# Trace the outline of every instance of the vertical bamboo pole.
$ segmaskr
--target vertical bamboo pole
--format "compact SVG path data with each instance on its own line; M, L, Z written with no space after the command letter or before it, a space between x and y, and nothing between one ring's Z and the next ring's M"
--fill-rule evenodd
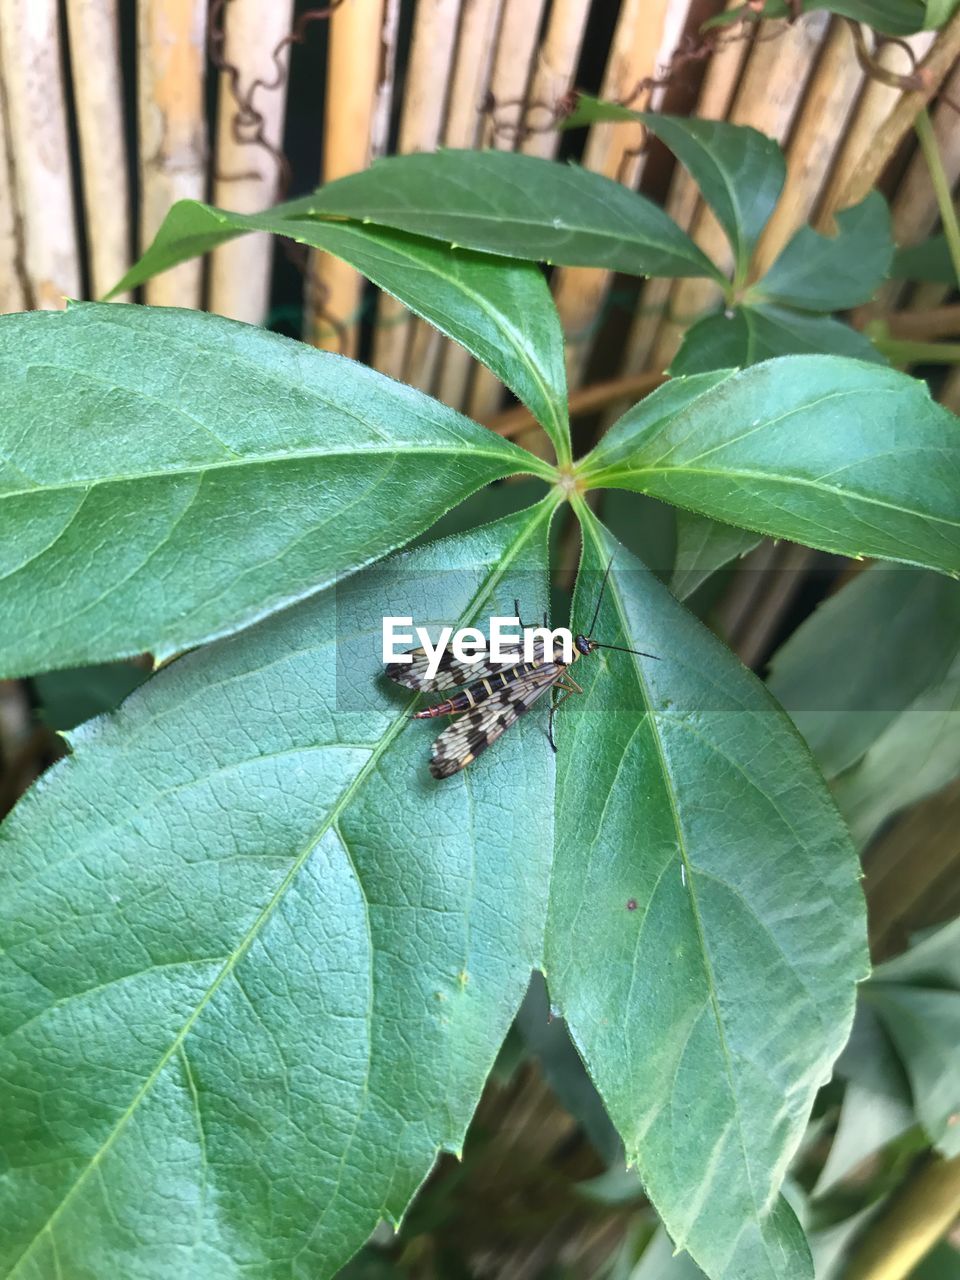
M939 219L939 209L926 161L921 151L917 146L891 202L894 239L897 244L903 246L917 243L931 234ZM944 84L945 96L952 101L940 100L932 111L933 131L945 173L952 186L960 177L960 129L956 112L951 103L960 91L960 63ZM904 286L897 282L890 282L878 293L878 305L889 309L902 294ZM946 292L939 286L920 290L919 305L935 305Z
M11 154L8 146L9 122L2 74L3 56L2 27L0 27L0 315L26 309L29 304L20 231L20 221Z
M850 30L845 20L833 19L793 129L787 154L787 177L781 198L759 241L753 265L753 273L757 278L765 273L796 230L807 222L815 205L863 79Z
M204 105L205 47L207 0L138 0L137 17L138 55L138 105L141 197L140 250L147 248L172 203L182 198L204 198L206 185L206 129ZM153 278L145 287L145 298L149 304L200 307L201 303L202 262L194 259Z
M124 105L119 43L117 0L66 0L70 55L82 167L82 180L91 296L102 297L121 277L130 265L131 247L130 204L123 120ZM116 301L129 301L129 294L117 296Z
M534 57L546 0L505 0L491 79L491 93L494 103L494 111L484 124L484 145L506 150L516 149L519 133L512 126L521 122L534 62ZM468 396L468 411L473 417L483 420L493 416L500 406L504 392L502 384L487 368L477 365L474 371L473 384ZM494 132L494 118L508 126L505 132Z
M550 11L546 33L535 62L529 97L531 103L555 104L568 90L574 81L591 0L556 0ZM471 368L470 358L464 351L448 347L444 360L440 388L440 397L457 408L463 403ZM555 128L531 133L520 141L520 149L523 153L549 158L555 154L559 141L559 135ZM490 403L498 403L500 396L498 385L490 376L478 370L476 377L486 384ZM536 108L528 122L534 125L549 122L549 110Z
M617 99L631 94L640 80L653 76L670 61L686 23L690 0L625 0L618 20L601 89L602 98ZM592 330L612 278L608 270L562 267L555 277L555 297L567 340L567 369L571 388L579 385L593 342ZM627 124L599 124L590 129L583 159L584 166L633 186L639 181L645 157L628 155L643 139L639 126ZM637 108L656 107L663 92L653 89L634 101Z
M81 286L69 157L64 89L62 78L57 0L0 0L0 38L2 42L2 71L8 116L10 157L15 178L22 242L22 277L28 305L43 309L63 308L66 297L79 297Z
M866 81L841 143L823 194L815 225L822 232L829 231L833 216L840 207L838 201L848 175L869 149L880 126L897 101L902 90L871 77ZM912 64L906 51L900 44L888 42L882 45L877 55L877 62L884 70L903 75L911 72ZM934 32L923 32L906 40L918 62L925 56L934 38Z
M481 132L483 105L488 91L502 0L463 0L443 142L446 147L473 148ZM431 391L439 381L438 395L446 403L458 409L462 406L466 385L472 366L472 357L458 344L442 338L436 330L422 321L413 321L407 363L409 380L420 389Z
M462 0L462 5L446 122L443 133L444 146L467 149L476 146L483 120L481 113L489 86L497 34L502 8L502 0Z
M793 24L763 23L751 51L729 117L732 123L751 126L783 143L788 134L828 23L828 15L812 12ZM661 326L652 355L653 366L658 369L666 368L676 352L684 331L695 317L711 305L719 295L717 287L710 280L684 279L676 283L671 292L670 315ZM695 239L706 254L727 270L731 264L731 251L723 231L710 211L704 208L694 226Z
M272 54L290 30L293 14L293 0L232 0L224 7L224 58L237 69L239 95L247 94L255 80L263 81L249 104L263 116L262 134L271 147L281 148L287 89L289 46L280 51L278 69ZM218 96L213 195L214 203L241 213L256 213L270 206L277 198L278 162L263 146L245 145L241 139L252 133L239 118L240 105L231 89L230 74L221 71ZM214 313L260 325L267 313L274 238L263 233L241 237L216 249L211 258L209 306Z
M847 174L838 199L838 208L861 202L876 184L890 160L912 128L918 112L934 98L960 55L960 10L946 22L936 36L918 70L919 88L903 92L875 135L873 143L856 167Z
M711 55L695 113L700 119L723 120L728 114L750 46L746 40L727 40ZM623 368L625 374L641 372L647 368L658 332L663 322L673 285L669 278L655 277L645 281L639 305L626 346ZM693 225L700 203L699 189L686 170L677 163L674 170L665 211L686 231ZM728 8L738 4L740 0L728 0Z
M491 77L490 90L496 108L484 122L482 134L482 146L508 150L515 149L518 134L512 126L520 123L530 80L534 55L546 0L504 0L499 34ZM495 132L494 116L509 127L505 132Z
M323 182L366 168L374 154L374 142L383 77L392 73L392 59L382 59L383 48L393 51L398 6L385 6L384 0L348 0L330 17L327 95L324 117ZM313 345L355 356L359 332L358 318L365 283L355 270L331 255L318 253L311 257L307 314L307 334ZM344 327L336 333L323 313L336 319Z
M404 91L404 104L397 151L404 153L435 148L441 136L446 106L446 97L460 10L460 0L418 0ZM374 336L373 364L379 370L397 378L403 377L410 327L410 317L403 305L389 295L381 293L377 313L377 326Z
M586 25L590 10L590 0L554 0L543 42L537 55L529 98L532 103L545 103L550 107L559 102L572 87L580 57ZM525 154L553 159L559 146L559 133L555 128L530 133L520 141L520 150ZM528 122L535 126L549 121L549 112L538 108Z

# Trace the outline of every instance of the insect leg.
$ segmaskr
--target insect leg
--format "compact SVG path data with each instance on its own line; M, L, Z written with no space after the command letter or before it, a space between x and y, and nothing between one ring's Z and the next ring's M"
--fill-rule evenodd
M557 682L554 686L554 691L563 689L563 696L552 702L549 715L547 735L552 749L556 754L557 750L553 734L553 723L556 712L562 703L573 693L583 693L583 688L568 674L564 679Z
M518 598L515 598L515 614L518 619L520 627L525 630L533 627L537 624L523 622ZM548 615L546 609L543 614L543 627L548 628Z

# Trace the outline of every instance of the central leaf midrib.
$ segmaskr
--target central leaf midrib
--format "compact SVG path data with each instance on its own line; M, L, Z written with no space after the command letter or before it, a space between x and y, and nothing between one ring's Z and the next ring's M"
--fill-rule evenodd
M287 874L257 916L185 1022L101 1145L11 1267L10 1276L15 1275L43 1235L52 1228L87 1177L98 1167L152 1088L170 1061L185 1043L196 1021L247 952L324 836L332 829L337 830L341 814L375 768L386 750L410 722L409 705L400 713L371 750L369 757L320 826L295 857ZM534 518L524 527L511 548L501 556L467 606L463 616L472 617L481 602L495 587L524 544L544 520L552 514L556 502L548 498L532 511Z
M442 216L452 224L459 222L482 226L515 226L540 232L545 228L562 231L566 235L577 235L604 245L619 246L626 244L633 247L658 249L692 265L702 266L701 261L686 250L686 246L650 236L643 238L630 234L625 219L625 231L598 231L595 227L568 223L559 228L551 221L520 216L516 214L483 216L473 212L444 211ZM399 216L436 217L436 208L422 208L412 205L369 211L362 213L315 209L308 210L308 215L322 222L329 219L344 218L357 223L364 216L380 225L410 231L396 222L398 213L393 211L399 207ZM449 242L449 237L421 232L412 232L443 243ZM480 252L503 254L502 250L487 250L479 248L475 244L464 246Z
M960 523L938 514L912 509L851 488L843 488L790 474L761 472L745 469L724 470L674 465L669 467L651 466L639 466L624 468L611 467L606 473L602 471L588 476L591 487L616 486L617 480L641 478L646 475L662 474L669 478L672 474L683 473L729 480L749 479L773 485L795 486L809 488L909 516L960 528ZM756 528L742 523L739 527Z
M147 471L48 484L37 483L30 489L11 489L0 492L0 502L10 498L93 489L113 484L146 482L154 479L177 478L267 464L340 458L362 459L369 456L410 455L450 455L459 458L490 458L509 467L514 466L521 472L526 459L515 458L508 454L483 449L469 442L447 445L417 446L402 442L385 445L354 447L315 448L277 453L245 455L235 460L215 461L189 466L178 466L174 469ZM530 472L552 480L554 475L553 467L530 454Z
M651 700L638 661L635 656L632 661L651 730L651 738L656 750L677 839L677 847L686 875L687 884L708 991L724 1061L725 1073L733 1102L738 1138L756 1219L760 1220L761 1212L753 1182L742 1125L739 1097L733 1081L732 1061L720 1010L716 981L708 949L694 884L694 868L689 858L672 777ZM622 608L623 604L614 578L611 593L625 636L630 634L629 622ZM598 550L603 551L592 519L584 525L589 531Z

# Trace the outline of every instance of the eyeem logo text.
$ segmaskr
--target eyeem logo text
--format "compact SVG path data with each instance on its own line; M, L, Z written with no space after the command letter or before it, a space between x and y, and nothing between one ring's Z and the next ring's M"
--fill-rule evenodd
M574 644L572 634L568 628L529 627L522 629L518 616L490 618L489 638L476 628L468 627L455 630L451 627L442 627L435 645L425 627L414 627L412 616L385 616L382 625L382 659L384 663L408 663L414 661L409 649L417 640L427 656L426 678L433 678L437 673L442 655L449 647L457 661L472 664L484 661L495 665L514 666L518 661L518 651L522 648L522 660L529 663L544 653L555 654L557 644L562 647L562 661L567 664L572 663Z

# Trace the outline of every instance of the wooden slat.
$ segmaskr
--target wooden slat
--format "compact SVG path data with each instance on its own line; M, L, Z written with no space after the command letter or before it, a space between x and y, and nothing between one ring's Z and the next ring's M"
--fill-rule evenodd
M518 138L517 126L521 120L534 65L534 57L546 0L504 0L489 89L496 109L483 121L482 146L514 151ZM495 131L495 122L507 125L506 131Z
M536 58L529 98L532 104L545 103L551 107L560 101L573 85L591 6L590 0L554 0L543 41ZM521 139L520 149L523 153L548 158L555 157L561 136L556 129L536 129L537 125L549 122L549 112L538 107L530 113L529 122L536 130Z
M330 20L327 101L324 118L323 180L327 182L364 168L385 146L383 96L392 83L398 4L381 0L352 0L335 11ZM307 305L306 333L313 345L355 356L359 333L358 321L364 286L363 278L349 265L327 254L315 254L311 260ZM334 331L323 312L340 321L343 327Z
M876 78L868 78L842 137L830 176L824 190L815 223L821 232L830 230L833 216L840 206L838 202L850 173L860 162L872 145L882 123L903 91ZM913 65L905 49L897 42L883 44L875 58L882 69L900 75L909 74ZM925 56L934 38L934 32L922 32L906 41L918 61Z
M6 95L0 91L0 315L24 310L29 302L24 270L17 194L14 188L12 164L8 146L9 122L6 109ZM0 26L0 76L2 73L2 26Z
M488 92L503 0L463 0L450 84L450 96L443 136L444 146L456 148L471 148L476 145L483 125L482 109ZM426 391L433 391L439 380L438 394L443 401L458 409L462 407L467 383L472 367L472 357L460 346L442 338L434 328L422 321L413 320L407 356L407 376L411 384Z
M939 219L939 209L926 160L917 145L891 203L894 239L898 245L906 246L918 243L928 237L936 227ZM960 119L949 101L941 100L932 110L932 127L943 166L952 186L960 177ZM949 291L946 286L932 285L917 291L911 309L937 305ZM893 281L884 286L877 295L877 307L889 310L904 293L905 287L902 283ZM953 100L960 92L960 62L944 85L946 96Z
M863 80L850 28L844 20L833 19L822 52L811 78L791 136L787 156L787 177L782 195L757 247L752 272L755 279L765 273L796 230L809 220L822 188Z
M140 177L140 251L150 243L171 204L182 198L204 199L206 193L207 139L204 100L207 0L137 0L138 59L138 109ZM200 307L201 301L202 262L197 258L151 279L145 286L145 298L149 304Z
M279 169L277 161L263 146L245 144L237 138L250 138L255 130L242 120L242 108L256 80L264 82L249 99L249 105L262 116L263 137L273 148L281 148L287 89L288 46L278 53L279 68L272 54L289 32L293 14L293 0L230 0L224 11L224 58L238 73L236 94L232 91L230 73L221 71L218 97L213 203L241 213L256 213L268 207L277 200ZM265 234L244 236L217 249L211 256L209 309L222 315L260 325L267 316L274 238Z
M748 58L729 117L732 123L751 126L783 143L789 132L828 23L827 15L812 12L793 24L763 23ZM652 363L655 368L666 368L675 354L685 330L694 318L715 303L719 296L718 288L709 280L693 279L678 281L671 291L670 314L661 327L654 345ZM706 254L727 270L732 264L731 251L725 235L710 211L703 208L695 224L695 238Z
M10 150L20 219L20 282L29 306L45 309L63 308L66 297L80 297L81 284L70 168L64 89L62 80L58 6L55 0L0 0L0 53L8 116Z
M601 89L601 97L612 100L628 97L643 78L652 77L667 63L679 43L689 8L689 0L625 0L617 23ZM567 341L568 378L571 386L579 385L594 339L591 331L607 292L612 275L603 269L563 268L556 273L555 295ZM583 165L634 187L640 177L645 157L641 155L625 158L643 139L639 126L628 124L601 124L591 127L583 157ZM656 108L663 90L653 90L640 95L631 105Z
M498 116L533 125L550 123L551 109L573 85L590 7L589 0L556 0L551 9L547 26L539 51L527 44L516 54L511 71L516 80L517 95L532 104L548 104L546 108L538 106L525 113L522 107L499 111ZM470 413L485 422L499 409L503 399L503 389L489 369L477 368L469 405ZM559 133L553 128L495 140L493 145L504 145L515 140L521 153L552 159L559 145ZM522 442L536 449L545 442L538 431L535 438ZM501 44L515 45L511 31L504 29ZM537 24L531 18L530 29L535 36ZM503 80L505 89L509 78L504 74ZM530 59L525 67L524 58Z
M67 0L66 6L71 68L80 148L91 297L102 297L124 274L131 262L132 236L126 146L123 123L123 88L120 58L117 0ZM129 301L129 294L122 294L115 301Z
M889 163L912 128L917 114L936 94L960 55L960 11L958 11L938 33L919 69L918 78L921 88L902 93L874 136L873 143L856 166L849 173L838 197L838 207L843 208L861 201L877 183Z
M638 307L626 345L623 366L624 374L638 373L647 369L658 333L664 320L673 285L669 278L653 278L645 282ZM705 75L696 111L698 118L723 121L728 114L750 46L747 40L727 40L711 57ZM665 210L683 230L689 230L694 223L700 204L699 189L687 171L679 164L675 167ZM740 0L728 0L727 8L733 8Z
M418 0L409 59L403 88L404 101L398 146L399 153L434 150L441 138L446 106L446 88L449 78L460 13L460 0ZM379 298L372 363L379 370L397 378L404 377L411 318L403 305L388 295L382 293Z
M505 0L491 78L491 95L496 108L484 124L484 145L498 149L515 150L520 136L516 127L521 122L534 68L535 51L546 0ZM467 411L481 422L496 413L502 402L504 393L502 384L487 368L477 365L467 400ZM506 131L494 131L494 119L506 125Z

